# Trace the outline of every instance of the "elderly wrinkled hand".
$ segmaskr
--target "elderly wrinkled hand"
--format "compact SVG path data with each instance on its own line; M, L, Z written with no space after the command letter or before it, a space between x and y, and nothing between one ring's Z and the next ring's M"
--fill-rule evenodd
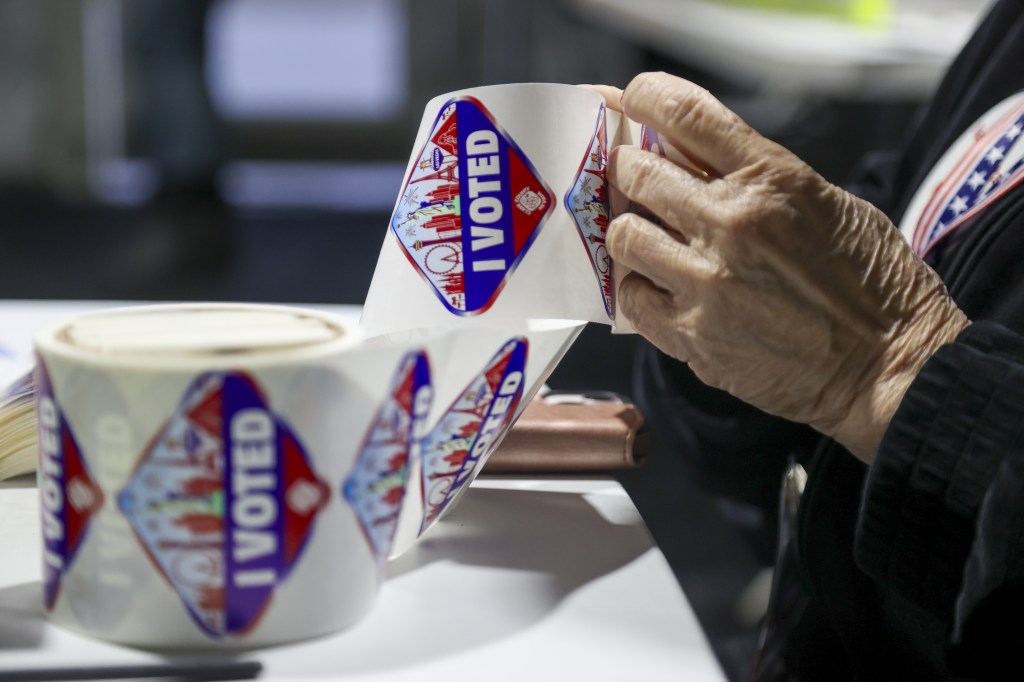
M608 169L615 217L608 228L607 247L614 261L632 270L618 290L621 309L638 331L665 352L689 364L700 379L769 412L810 425L843 443L860 458L870 462L899 400L927 358L969 323L934 272L918 258L880 210L833 186L787 150L759 135L706 91L686 81L664 74L641 74L621 94L621 109L632 119L652 128L693 163L691 168L637 147L619 146L611 152ZM619 91L600 86L611 108L620 108Z

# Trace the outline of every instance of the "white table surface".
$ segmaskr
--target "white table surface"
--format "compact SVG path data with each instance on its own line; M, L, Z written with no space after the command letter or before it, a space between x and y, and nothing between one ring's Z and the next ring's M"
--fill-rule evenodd
M242 657L259 660L265 667L260 679L431 680L599 680L652 679L721 680L725 679L683 593L624 490L611 479L543 480L478 478L458 506L411 551L391 562L378 602L366 619L335 635L296 644L253 651ZM20 667L151 662L162 660L153 654L96 641L50 625L42 616L40 544L37 491L32 479L0 483L0 670ZM24 360L34 325L99 305L0 301L0 345L9 357ZM353 314L351 306L338 312Z
M711 0L567 0L580 14L599 22L627 38L747 86L794 95L919 98L930 94L948 65L993 0L893 0L892 22L883 27L866 26L833 18L769 10Z

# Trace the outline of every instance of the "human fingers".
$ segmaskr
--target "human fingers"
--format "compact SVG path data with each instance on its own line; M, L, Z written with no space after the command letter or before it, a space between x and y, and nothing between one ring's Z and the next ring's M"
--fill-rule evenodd
M675 332L675 324L681 313L676 302L679 297L659 287L648 278L637 272L631 272L624 277L618 285L617 298L620 311L630 322L634 329L664 352L681 361L686 362L690 359L692 352L689 335Z
M608 193L610 217L614 217L628 213L635 214L644 218L655 224L660 224L660 219L645 207L632 201L618 190L614 185L609 183L608 188ZM686 239L681 234L677 234L677 238L682 239Z
M683 153L700 161L722 177L747 166L764 157L770 151L775 152L775 146L752 129L738 116L716 99L706 90L688 81L663 73L646 73L635 76L622 95L622 110L632 119L656 130Z
M704 258L675 234L634 213L626 213L617 217L609 224L606 239L606 247L613 262L643 275L665 290L678 290L686 281L695 277L705 277L711 274L712 267Z
M609 183L626 199L647 209L672 229L689 238L704 235L708 225L721 222L720 212L722 204L716 198L717 191L697 172L681 166L664 157L635 147L623 145L611 150L607 170Z
M594 91L603 96L607 107L612 110L621 112L621 100L623 91L617 87L600 84L581 84L578 86Z

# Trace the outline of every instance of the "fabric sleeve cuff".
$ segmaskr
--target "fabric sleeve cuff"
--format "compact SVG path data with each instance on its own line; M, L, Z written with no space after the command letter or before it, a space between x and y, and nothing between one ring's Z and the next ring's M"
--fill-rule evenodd
M927 363L912 384L891 421L866 480L855 544L855 556L863 571L945 619L951 615L963 580L963 571L974 537L977 514L987 489L1017 429L1024 398L1024 375L1020 365L1010 360L1021 339L995 323L979 322L970 325L953 344L942 347Z

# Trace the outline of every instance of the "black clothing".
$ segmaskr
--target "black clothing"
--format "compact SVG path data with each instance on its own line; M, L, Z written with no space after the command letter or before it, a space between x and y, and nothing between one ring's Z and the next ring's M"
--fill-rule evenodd
M867 477L854 554L865 572L946 622L953 615L950 658L954 670L997 679L1018 666L1018 653L1024 644L1024 627L1018 614L1024 603L1024 338L992 322L977 322L962 333L956 343L942 347L926 364L898 408Z
M871 471L838 444L808 429L764 414L700 384L685 366L647 347L636 366L653 435L679 442L705 483L728 495L771 509L778 498L778 484L787 459L793 455L806 466L809 480L800 505L792 561L801 579L807 600L785 647L787 678L807 680L952 679L954 675L985 676L989 659L980 655L989 637L1020 638L1020 618L1005 621L1011 629L1001 632L992 619L1003 614L1007 595L1016 591L1015 607L1022 607L1019 566L1014 580L1003 584L1008 536L986 535L985 520L999 514L1021 519L1024 496L1020 474L1024 466L992 437L969 436L974 418L996 418L985 409L985 388L1002 403L1024 412L1024 402L983 362L968 361L960 372L944 365L1000 334L980 324L962 342L939 353L903 404ZM983 114L1024 85L1024 0L1000 0L958 57L900 153L874 159L853 188L898 223L918 187L948 147ZM968 228L944 240L928 257L955 300L971 320L994 320L1019 333L1024 332L1024 182L984 209ZM976 371L979 391L974 397L957 397ZM946 409L960 408L959 417L946 420ZM967 582L962 578L968 555Z

